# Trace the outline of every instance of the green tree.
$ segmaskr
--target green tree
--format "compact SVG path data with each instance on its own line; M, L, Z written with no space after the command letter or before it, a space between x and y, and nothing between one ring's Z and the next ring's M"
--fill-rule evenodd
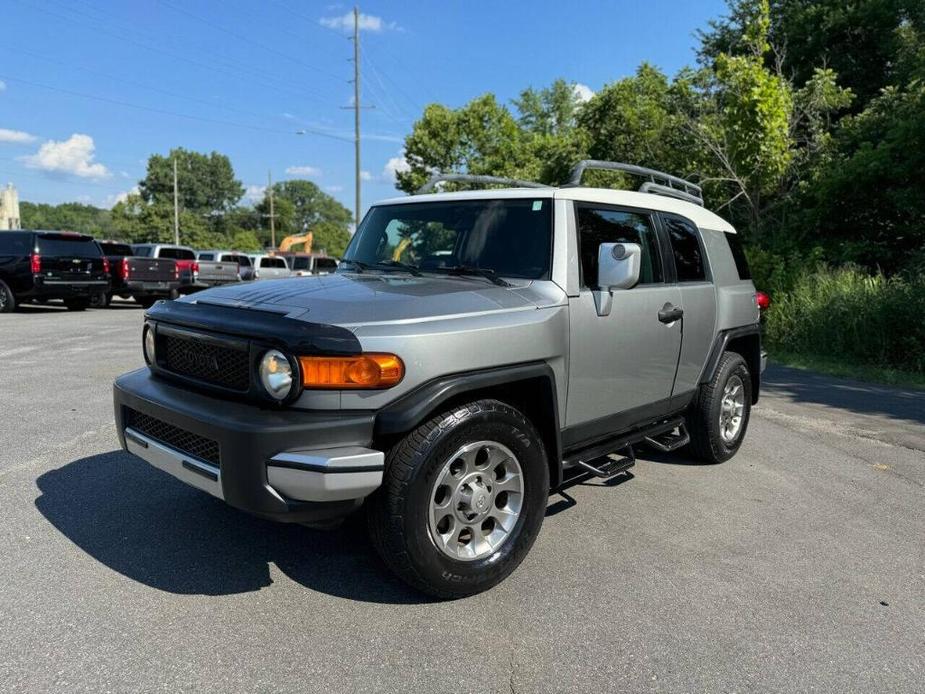
M244 194L244 187L236 177L228 156L215 152L204 154L175 147L167 156L155 155L149 157L146 176L139 183L140 195L145 202L151 205L173 206L173 164L177 162L178 199L181 209L202 216L208 216L210 226L214 228L220 224L221 217L232 209Z
M33 229L68 230L92 235L99 238L108 237L113 232L110 211L81 203L65 203L57 205L52 205L22 201L20 205L22 227Z
M349 228L353 218L352 213L334 198L321 190L317 185L310 181L296 179L273 184L274 211L277 234L277 244L285 236L309 231L313 231L314 239L313 244L316 249L325 248L330 255L342 255L350 238ZM256 213L267 219L269 215L269 198L265 197L256 207Z

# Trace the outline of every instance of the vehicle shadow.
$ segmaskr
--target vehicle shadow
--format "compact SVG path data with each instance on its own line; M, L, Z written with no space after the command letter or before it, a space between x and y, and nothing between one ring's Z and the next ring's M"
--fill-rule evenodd
M816 404L860 414L875 415L885 415L893 419L904 420L925 425L925 391L878 385L854 380L831 377L804 370L773 364L768 366L762 377L762 394L805 403Z
M290 578L312 590L354 600L382 603L407 604L426 602L427 598L405 586L387 570L369 544L360 519L351 518L338 530L318 531L295 525L275 523L254 518L180 482L119 450L76 460L40 476L36 482L41 493L34 504L55 528L95 559L131 579L164 591L180 594L225 595L259 590L271 584L271 562Z

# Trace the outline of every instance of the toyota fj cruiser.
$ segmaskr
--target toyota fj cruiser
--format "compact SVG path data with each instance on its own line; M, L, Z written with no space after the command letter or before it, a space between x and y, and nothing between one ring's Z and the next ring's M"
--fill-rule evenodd
M764 366L755 289L731 224L704 208L698 186L668 174L613 162L581 162L568 185L556 187L489 177L446 175L439 179L513 186L389 199L371 207L334 275L214 288L179 301L160 302L147 312L142 339L146 367L119 377L114 386L116 428L125 449L185 482L260 517L320 526L333 524L365 503L372 540L387 564L409 584L436 597L453 598L485 590L508 576L525 557L541 528L549 493L577 475L615 476L633 464L633 446L642 444L716 463L732 458L743 441ZM581 174L589 168L614 170L646 178L639 192L582 187Z

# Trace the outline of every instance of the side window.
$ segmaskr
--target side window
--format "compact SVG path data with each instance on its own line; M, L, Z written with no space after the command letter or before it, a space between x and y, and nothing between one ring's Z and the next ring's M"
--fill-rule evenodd
M639 284L654 284L663 282L663 275L657 237L651 215L641 212L630 212L582 205L578 205L577 212L582 284L586 287L598 288L598 252L601 243L632 243L640 245L642 252Z
M269 258L264 257L260 259L260 264L258 265L262 268L267 268L272 267L271 259Z
M739 235L734 233L726 232L724 234L730 248L738 273L740 280L747 280L752 278L746 255L741 242Z
M678 282L704 281L706 277L704 259L697 228L690 222L682 218L668 215L663 218L672 249L676 268Z
M288 269L288 266L285 261L281 258L275 258L274 263L277 268L284 269Z
M29 234L14 232L0 232L0 255L19 256L26 256L30 254L33 249L30 247L31 235Z

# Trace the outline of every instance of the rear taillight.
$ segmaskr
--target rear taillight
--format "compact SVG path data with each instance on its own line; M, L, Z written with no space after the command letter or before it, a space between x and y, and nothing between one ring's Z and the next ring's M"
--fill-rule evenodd
M767 310L770 306L771 302L770 298L768 294L762 291L757 291L755 295L756 304L761 311Z
M179 268L175 263L173 267L173 272L174 280L179 280L180 272L179 273Z
M31 274L39 274L41 271L41 258L39 254L33 253L31 256Z
M110 263L108 259L109 258L104 257L103 260L103 270L105 274L109 274L110 272Z
M129 279L130 271L129 261L127 257L123 257L121 263L121 277L124 281Z
M193 262L191 266L191 268L194 279L198 276L199 272L199 266L198 262Z

